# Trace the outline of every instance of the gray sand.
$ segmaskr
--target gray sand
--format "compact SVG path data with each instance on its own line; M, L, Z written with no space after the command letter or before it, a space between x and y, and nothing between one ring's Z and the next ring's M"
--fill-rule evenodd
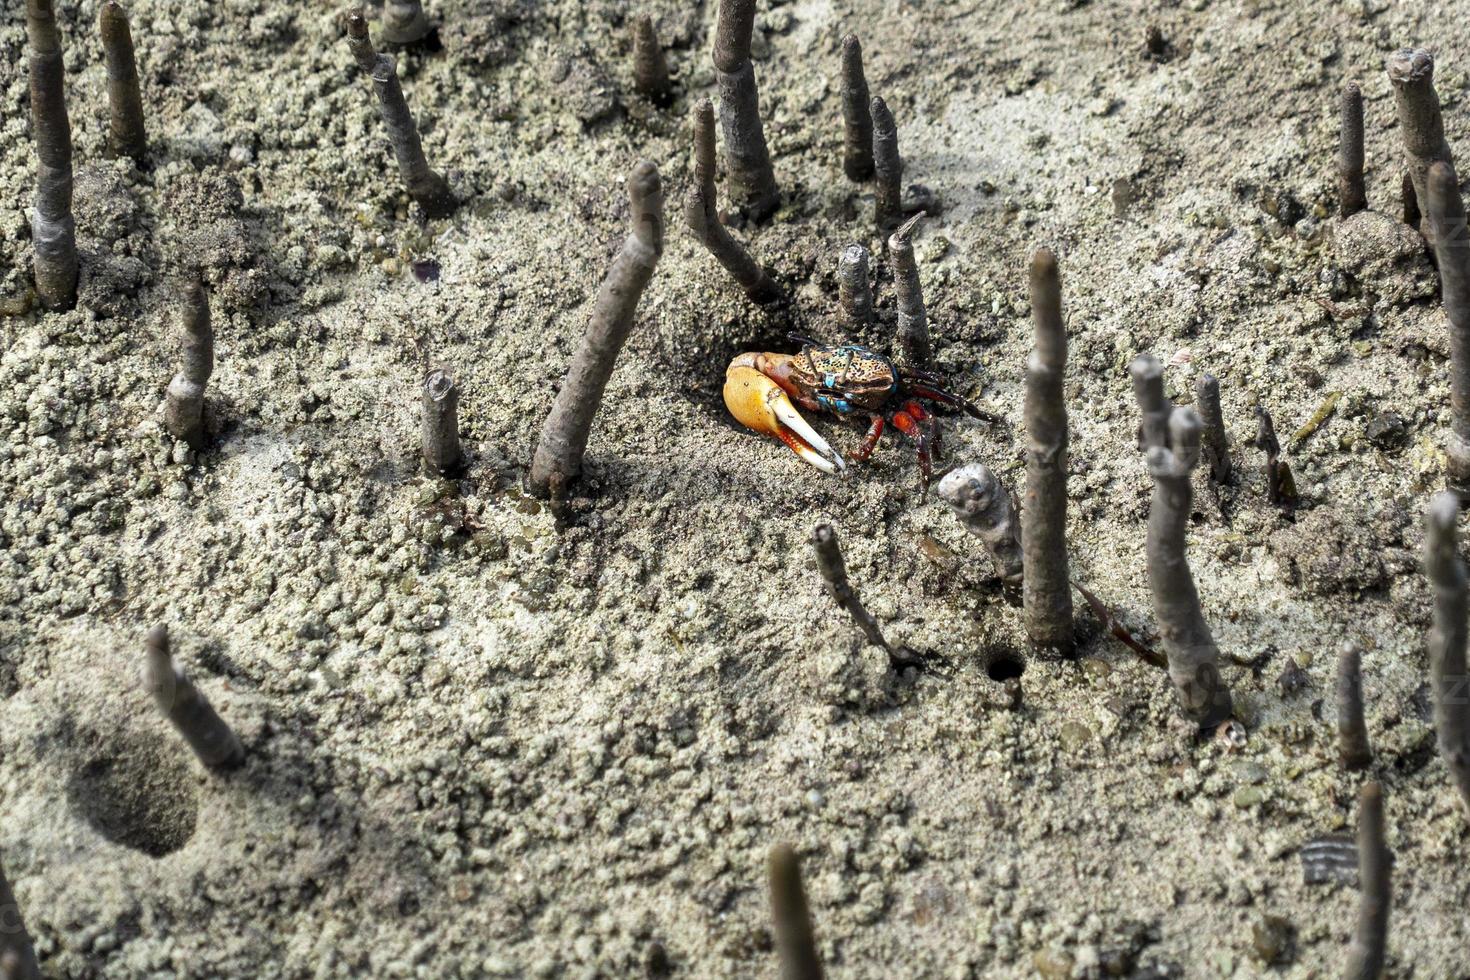
M1351 829L1359 779L1338 770L1331 710L1337 640L1362 636L1367 713L1395 858L1390 977L1470 977L1468 825L1437 757L1425 698L1428 591L1417 569L1422 507L1443 481L1447 337L1432 267L1416 234L1397 222L1400 159L1384 55L1406 44L1436 45L1450 144L1470 158L1470 22L1444 5L1186 0L1183 5L799 0L761 4L754 54L783 206L771 224L739 232L795 298L788 310L757 311L678 224L592 431L584 481L561 522L517 487L626 218L625 177L639 157L659 164L672 203L687 191L689 98L713 89L707 41L716 5L649 1L683 94L664 112L634 96L624 2L431 2L445 50L398 57L429 159L467 200L453 218L421 227L410 214L372 98L329 5L141 0L130 5L155 167L106 160L105 79L93 3L60 3L76 151L82 290L77 312L40 316L29 308L31 157L20 0L8 0L0 33L0 748L0 851L48 976L640 976L666 962L688 978L775 975L763 869L772 842L796 845L829 973L845 977L1257 977L1277 917L1293 936L1273 977L1328 977L1341 970L1358 897L1351 885L1304 886L1296 850L1317 835ZM1021 711L1008 711L992 662L1027 654L1020 615L990 579L989 561L933 494L921 497L912 446L893 437L842 481L728 419L718 393L734 353L786 347L789 330L836 341L836 259L850 241L874 250L880 315L866 342L891 349L894 292L865 189L842 177L838 52L844 32L862 36L870 86L895 109L908 171L943 203L916 240L937 364L957 391L1015 419L1012 432L946 416L947 464L983 460L1019 491L1023 361L1031 341L1024 257L1040 241L1058 249L1070 329L1072 571L1141 634L1152 629L1142 550L1150 481L1137 451L1127 362L1147 349L1166 361L1170 395L1187 404L1196 371L1218 375L1239 478L1218 500L1201 482L1189 556L1250 740L1239 752L1188 730L1165 675L1098 631L1079 601L1079 659L1027 662ZM206 776L136 683L143 635L166 621L177 657L245 742L251 760L229 777ZM198 458L165 435L160 405L177 363L174 299L185 263L202 263L212 292L218 364L208 390L211 443ZM821 520L838 528L853 583L892 641L946 657L946 668L897 679L821 590L806 540ZM428 359L454 366L469 475L449 486L420 475L418 379ZM1370 213L1334 216L1337 87L1352 77L1364 87ZM1269 506L1250 404L1259 397L1274 415L1304 503L1292 520ZM838 448L853 449L862 430L814 417ZM1307 439L1290 438L1336 392L1335 411ZM1171 44L1166 62L1144 56L1148 23ZM1277 680L1293 662L1305 686L1285 694ZM410 270L429 259L443 274L424 284Z

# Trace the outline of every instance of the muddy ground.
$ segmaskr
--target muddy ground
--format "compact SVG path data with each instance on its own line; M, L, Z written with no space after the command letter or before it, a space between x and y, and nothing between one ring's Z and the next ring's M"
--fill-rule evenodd
M84 278L76 312L39 315L29 297L32 156L21 0L6 0L0 32L0 490L0 850L48 976L774 976L763 858L777 840L797 845L830 974L854 977L1328 977L1340 972L1358 901L1352 884L1304 885L1299 848L1353 824L1358 776L1337 768L1331 697L1337 641L1362 638L1370 725L1397 859L1389 977L1470 978L1469 829L1435 753L1425 687L1429 595L1418 568L1423 506L1443 481L1447 341L1434 270L1399 215L1399 146L1384 56L1403 45L1434 45L1451 146L1470 154L1470 23L1450 4L1359 2L1012 3L762 2L754 53L784 207L770 224L741 232L793 297L785 308L753 309L682 226L691 104L714 87L708 52L715 5L649 0L681 87L668 111L632 94L626 3L512 0L433 3L443 50L402 54L399 68L431 158L465 201L451 219L422 224L401 191L367 82L351 61L335 5L139 0L131 5L153 153L149 170L105 157L105 83L93 0L62 2ZM939 364L956 390L1013 418L1011 429L947 418L948 462L985 461L1021 489L1020 377L1030 338L1024 261L1038 242L1060 252L1070 337L1072 570L1143 636L1154 630L1142 552L1149 491L1125 366L1142 350L1161 356L1182 402L1200 369L1219 375L1238 476L1218 493L1202 484L1189 553L1250 740L1236 753L1181 721L1167 680L1077 611L1085 642L1070 662L1034 656L976 541L919 484L912 447L894 438L842 481L728 419L718 393L733 353L778 347L791 330L834 341L835 264L849 241L877 249L870 190L842 178L836 73L841 35L863 37L871 87L895 108L908 176L940 197L918 245ZM629 216L622 182L640 157L658 164L670 197L670 241L591 437L585 479L560 518L518 489L536 436ZM181 660L247 742L250 764L228 778L204 774L136 683L144 631L167 622ZM210 284L218 350L204 452L174 445L160 424L182 276L199 267ZM935 655L931 670L896 677L823 592L806 541L820 520L837 526L855 585L893 639ZM455 367L471 464L458 482L419 474L417 382L427 359ZM1334 217L1335 94L1351 78L1365 90L1370 215ZM1293 514L1268 505L1252 404L1274 414L1303 499ZM882 321L866 342L891 346L892 273L876 263ZM996 679L1023 666L1019 711ZM844 449L861 431L815 420ZM1144 50L1149 24L1167 41L1159 57ZM1292 438L1334 396L1318 428Z

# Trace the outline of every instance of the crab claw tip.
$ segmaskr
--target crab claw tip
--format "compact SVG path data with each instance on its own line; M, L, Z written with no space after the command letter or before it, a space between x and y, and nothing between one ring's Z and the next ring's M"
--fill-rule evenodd
M812 428L791 403L785 391L766 375L752 367L736 364L728 371L723 393L726 406L734 417L748 428L778 438L809 464L826 473L835 475L845 471L846 466L841 456Z

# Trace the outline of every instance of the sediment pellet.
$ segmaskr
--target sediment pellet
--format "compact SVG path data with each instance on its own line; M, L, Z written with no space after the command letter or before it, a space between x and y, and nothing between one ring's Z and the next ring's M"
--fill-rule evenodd
M1415 197L1422 209L1427 201L1429 169L1438 161L1453 165L1451 150L1445 138L1440 102L1433 84L1434 59L1430 52L1420 49L1404 49L1387 58L1386 69L1394 91L1401 138L1405 153L1406 166L1415 191ZM1433 245L1432 231L1421 223L1420 227Z
M775 211L780 197L760 116L758 92L751 53L755 14L755 0L720 0L713 52L713 59L720 98L720 112L730 198L747 217L755 221L763 220Z
M1353 770L1366 768L1373 759L1365 719L1361 674L1361 645L1352 640L1345 640L1339 648L1336 689L1339 759L1344 769Z
M422 7L420 0L385 0L380 28L381 37L384 42L396 45L410 45L421 41L430 34L432 27Z
M161 625L150 631L145 641L146 654L143 670L143 682L159 708L180 733L202 763L211 769L223 770L238 767L244 760L244 749L238 737L173 659L167 628Z
M874 97L869 104L873 127L873 148L875 168L875 222L880 233L887 234L903 222L902 193L903 165L899 148L897 127L892 113L882 97Z
M165 407L165 426L175 439L185 442L196 450L203 446L205 435L204 419L205 387L212 374L214 363L214 341L208 296L201 281L195 278L184 292L180 320L179 340L182 366L168 386Z
M459 469L462 459L458 427L459 389L448 369L438 368L426 374L423 384L421 426L422 452L425 469L432 474L447 475Z
M836 533L830 524L820 524L814 530L811 540L819 571L829 594L849 615L871 643L884 649L893 655L894 649L884 637L875 619L866 609L849 583L847 572Z
M783 980L822 980L823 970L816 946L813 924L802 881L798 856L789 845L777 844L769 851L768 872L771 908L775 939Z
M31 937L26 929L20 909L2 866L0 866L0 975L6 980L40 980L40 973Z
M146 135L134 47L127 13L116 0L108 0L102 5L99 17L100 32L105 59L109 105L108 147L114 155L128 157L141 164L146 154Z
M630 230L599 291L587 329L541 432L530 469L529 484L537 495L559 497L580 474L589 433L618 356L633 327L638 303L656 268L664 243L663 188L657 167L648 161L640 161L633 169L626 185L631 204Z
M1056 257L1050 249L1038 248L1031 259L1029 283L1036 344L1026 363L1024 415L1027 432L1026 484L1022 515L1022 541L1025 558L1023 598L1027 635L1035 646L1067 655L1073 650L1073 611L1066 541L1068 452L1068 420L1064 389L1067 340L1062 311L1060 277Z
M837 277L839 289L839 304L845 329L852 335L856 335L872 324L874 301L869 275L870 267L870 255L867 249L857 244L851 244L845 248L840 258Z
M909 367L920 371L927 370L932 352L925 305L912 237L925 215L922 211L897 229L888 239L889 252L893 263L897 304L897 339L906 363Z
M1357 842L1359 873L1359 915L1353 939L1348 952L1347 980L1378 980L1382 975L1386 957L1391 900L1392 855L1387 846L1382 787L1378 781L1369 781L1360 788L1357 821Z
M1203 428L1202 437L1203 455L1208 467L1211 479L1217 484L1223 484L1229 481L1232 471L1232 464L1220 401L1219 384L1217 377L1203 371L1195 381L1196 409L1200 417Z
M761 265L750 254L743 245L732 237L719 218L715 180L716 160L716 141L713 103L708 99L702 99L693 111L694 159L695 178L686 199L685 212L686 222L696 237L736 281L752 301L761 304L771 303L780 298L780 289Z
M1451 425L1446 441L1449 485L1464 497L1470 494L1470 231L1466 225L1466 213L1454 169L1441 161L1430 168L1427 178L1427 225L1435 248L1442 288L1442 303L1449 325L1450 355Z
M51 311L65 311L75 306L79 268L72 204L73 175L71 134L64 93L65 69L52 0L26 0L26 15L29 46L29 74L33 137L37 159L35 208L32 217L32 238L36 291L42 306Z
M672 82L666 57L657 35L652 17L646 14L640 14L632 18L632 46L635 90L641 95L659 105L665 105L673 98Z
M454 212L455 202L445 177L430 168L424 155L418 129L399 82L394 59L390 56L374 52L368 34L366 21L360 11L354 11L348 17L348 34L349 46L359 66L369 73L379 103L380 111L406 189L428 218L443 218Z
M1162 433L1148 418L1164 402L1161 362L1151 355L1140 355L1131 366L1136 398L1145 417L1145 454L1154 485L1150 508L1146 550L1148 575L1169 673L1187 715L1203 728L1213 728L1233 716L1231 694L1218 670L1219 652L1204 616L1186 555L1187 531L1192 502L1191 473L1200 459L1201 424L1194 410L1170 407L1167 426Z
M1022 584L1025 565L1021 543L1020 527L1009 495L995 474L984 464L976 463L959 467L944 476L939 483L938 493L969 532L979 537L990 556L996 573L1003 583L1013 587Z
M844 122L844 172L851 181L862 183L872 178L875 171L870 93L865 76L861 43L855 34L849 34L843 37L840 87Z
M1459 498L1453 492L1445 491L1433 497L1426 516L1425 571L1434 593L1433 624L1428 640L1431 683L1438 748L1469 816L1470 812L1470 690L1467 686L1466 663L1467 622L1467 578L1465 566L1458 553Z
M1338 183L1340 216L1345 218L1366 209L1364 134L1363 107L1361 92L1357 83L1347 83L1341 94L1338 169Z

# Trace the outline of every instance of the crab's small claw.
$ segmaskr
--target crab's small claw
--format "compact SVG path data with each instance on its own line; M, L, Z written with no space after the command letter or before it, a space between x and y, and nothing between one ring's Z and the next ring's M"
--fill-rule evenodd
M785 391L770 378L753 367L737 364L728 369L723 392L725 404L733 416L748 428L778 438L809 464L829 474L835 474L846 470L842 458L802 417L790 401Z

